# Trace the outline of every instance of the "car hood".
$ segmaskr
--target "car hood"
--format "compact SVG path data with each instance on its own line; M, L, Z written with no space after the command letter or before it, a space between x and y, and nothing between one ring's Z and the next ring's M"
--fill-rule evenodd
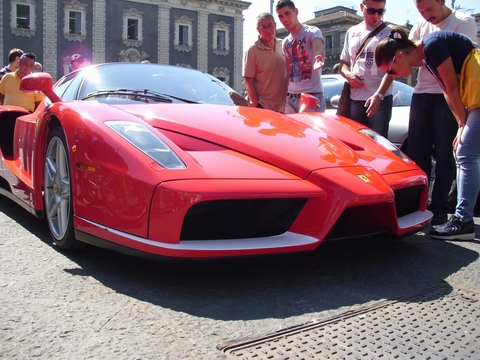
M370 166L351 147L322 131L305 123L275 112L253 108L217 105L203 105L164 104L162 105L131 105L117 106L123 110L143 120L167 136L169 132L197 139L244 154L275 166L305 179L314 170L332 167L349 167ZM379 146L372 142L372 147Z

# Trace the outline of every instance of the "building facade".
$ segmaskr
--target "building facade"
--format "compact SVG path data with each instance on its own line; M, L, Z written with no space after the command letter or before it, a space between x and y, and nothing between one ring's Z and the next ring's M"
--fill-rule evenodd
M0 59L7 64L9 49L16 48L35 53L43 66L43 70L51 74L54 80L69 72L70 58L72 54L80 54L90 63L115 62L139 62L144 61L190 67L207 72L217 77L238 91L242 92L242 46L237 44L243 44L243 12L250 6L249 2L237 0L68 0L2 0L0 8L0 38L2 42L0 49Z

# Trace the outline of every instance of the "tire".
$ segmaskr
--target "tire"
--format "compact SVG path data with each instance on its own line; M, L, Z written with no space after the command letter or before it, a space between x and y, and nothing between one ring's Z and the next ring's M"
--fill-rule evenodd
M62 250L69 251L74 251L85 247L85 244L77 240L74 235L73 214L73 203L70 179L71 179L69 161L65 136L61 127L56 127L49 135L48 144L44 164L44 199L47 221L50 232L55 244Z

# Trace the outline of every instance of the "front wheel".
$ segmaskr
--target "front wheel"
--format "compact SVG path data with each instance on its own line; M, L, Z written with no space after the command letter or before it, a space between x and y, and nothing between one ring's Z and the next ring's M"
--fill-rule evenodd
M50 232L55 244L62 250L78 250L85 245L77 240L74 235L73 216L73 204L70 180L70 173L65 136L61 128L57 127L50 133L49 137L44 166L44 197L47 220Z

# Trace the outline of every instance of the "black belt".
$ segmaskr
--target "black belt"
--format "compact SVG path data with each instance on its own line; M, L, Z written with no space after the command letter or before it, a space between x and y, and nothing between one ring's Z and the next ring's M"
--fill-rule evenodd
M300 99L301 95L301 93L287 93L287 97L290 98L296 99ZM307 93L314 96L316 96L322 93Z
M301 95L302 94L288 93L287 92L287 97L289 98L300 99Z

